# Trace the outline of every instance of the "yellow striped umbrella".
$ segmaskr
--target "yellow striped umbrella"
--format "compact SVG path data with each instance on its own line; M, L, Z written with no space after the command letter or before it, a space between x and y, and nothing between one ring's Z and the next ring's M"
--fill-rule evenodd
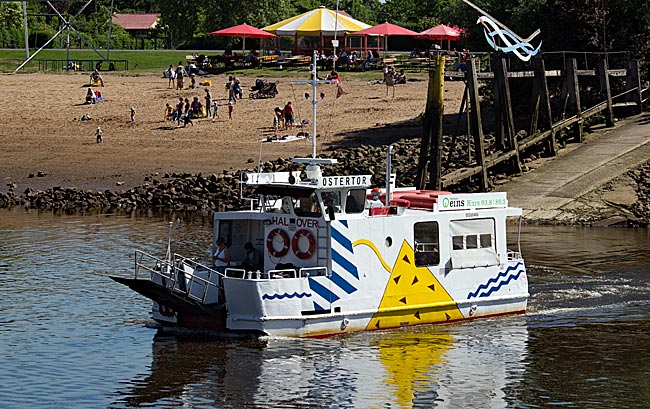
M323 7L321 7L263 28L263 30L273 33L279 36L283 35L286 36L333 36L335 31L337 35L343 35L365 29L371 26L339 12L337 21L336 12Z

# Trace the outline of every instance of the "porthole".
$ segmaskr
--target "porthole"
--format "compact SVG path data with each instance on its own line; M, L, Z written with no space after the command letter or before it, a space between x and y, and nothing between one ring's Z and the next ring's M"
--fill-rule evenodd
M392 245L392 239L389 235L389 237L386 237L386 242L385 240L386 246L387 247L391 247Z

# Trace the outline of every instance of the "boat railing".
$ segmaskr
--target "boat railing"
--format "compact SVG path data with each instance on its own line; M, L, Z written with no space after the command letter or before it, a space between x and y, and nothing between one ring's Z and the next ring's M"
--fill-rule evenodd
M176 276L173 272L175 267L168 260L164 260L137 249L134 256L135 265L134 271L136 279L142 279L145 274L147 275L147 279L158 283L168 288L175 288Z
M516 261L521 260L523 259L520 252L516 251L508 250L507 253L507 257L508 261Z
M174 267L175 275L179 284L176 288L191 298L206 304L215 303L219 301L219 290L222 286L223 274L199 262L200 258L189 258L178 254L174 254Z

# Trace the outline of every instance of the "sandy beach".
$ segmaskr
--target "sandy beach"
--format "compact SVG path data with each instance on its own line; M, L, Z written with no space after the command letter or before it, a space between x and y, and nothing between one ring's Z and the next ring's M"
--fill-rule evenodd
M175 104L179 98L198 96L203 103L204 86L182 90L168 89L168 80L158 75L126 76L104 72L105 87L100 88L105 100L95 105L84 104L88 81L87 74L72 73L68 74L32 74L0 75L0 106L4 120L0 126L0 191L7 191L7 183L16 183L18 193L27 188L44 189L56 186L90 189L120 189L141 185L147 175L158 173L218 173L226 169L241 169L255 166L260 156L260 140L272 134L273 109L292 101L297 120L311 120L311 104L303 95L311 90L306 84L291 84L291 78L265 79L278 82L279 95L275 98L249 100L248 91L256 77L240 76L245 98L235 103L233 119L228 121L227 93L225 89L226 75L198 77L200 82L210 79L212 97L219 99L220 118L214 121L206 119L194 120L194 126L177 128L175 123L163 121L165 103ZM386 95L386 86L347 78L343 72L341 85L346 94L336 99L336 85L321 85L318 90L325 93L325 98L318 106L319 151L332 146L351 146L363 144L381 144L405 137L419 137L422 132L416 118L425 110L427 83L425 74L420 75L421 80L397 86L394 97ZM262 160L310 154L311 146L305 140L291 143L263 143ZM464 87L463 82L446 82L446 113L457 112ZM98 125L103 129L103 143L97 144L94 133ZM132 105L136 110L135 123L130 122L129 110ZM302 131L296 128L290 132L281 130L278 135ZM79 120L85 113L93 119L86 121ZM301 130L310 131L311 125Z

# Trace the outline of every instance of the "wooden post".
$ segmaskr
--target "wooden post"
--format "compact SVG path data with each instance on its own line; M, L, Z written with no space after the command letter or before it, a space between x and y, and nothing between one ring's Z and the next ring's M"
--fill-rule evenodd
M497 53L492 53L490 58L494 76L493 91L495 116L496 124L495 123L496 135L495 140L496 148L500 150L505 150L506 144L506 135L504 123L504 105L505 103L502 98L503 94L502 91L504 87L501 65L501 60Z
M478 81L476 73L475 58L469 58L467 62L467 81L469 89L470 100L470 104L473 108L472 113L472 126L476 131L474 137L474 142L476 154L477 164L482 167L480 184L483 191L488 191L489 188L487 167L485 157L484 138L482 126L479 100L478 85Z
M548 87L546 79L545 64L543 58L535 58L535 77L539 86L539 96L542 110L547 121L546 125L551 132L550 133L547 149L549 156L553 156L557 155L557 145L555 132L553 130L553 121Z
M636 90L626 95L626 101L635 102L637 105L636 113L638 114L642 112L642 99L640 73L638 60L630 60L627 68L625 90L627 91L636 88Z
M600 86L602 95L606 98L607 108L605 112L606 122L606 127L612 127L614 124L614 119L612 99L611 90L609 81L608 66L607 61L604 57L603 59L599 61L599 72Z
M499 59L498 69L500 80L502 95L501 101L503 102L502 111L507 129L507 135L505 147L516 152L512 160L512 168L515 173L521 173L522 169L519 156L519 151L516 136L514 120L512 110L512 101L510 92L506 61L504 57Z
M446 57L438 55L434 72L433 96L431 117L430 138L429 136L431 153L429 161L429 182L426 187L435 190L441 190L442 186L441 181L442 172L443 134L444 96L444 70Z
M435 70L429 70L429 79L427 95L427 101L425 111L423 127L423 135L421 140L420 151L415 184L418 189L424 189L427 182L427 172L429 157L429 152L431 141L431 130L432 122L431 117L433 108L434 96Z
M582 116L580 94L577 70L577 60L573 58L568 60L567 64L566 81L568 88L568 94L570 103L573 109L574 114L580 118L576 125L576 136L575 141L582 144L584 135L583 130L584 120L580 117Z

